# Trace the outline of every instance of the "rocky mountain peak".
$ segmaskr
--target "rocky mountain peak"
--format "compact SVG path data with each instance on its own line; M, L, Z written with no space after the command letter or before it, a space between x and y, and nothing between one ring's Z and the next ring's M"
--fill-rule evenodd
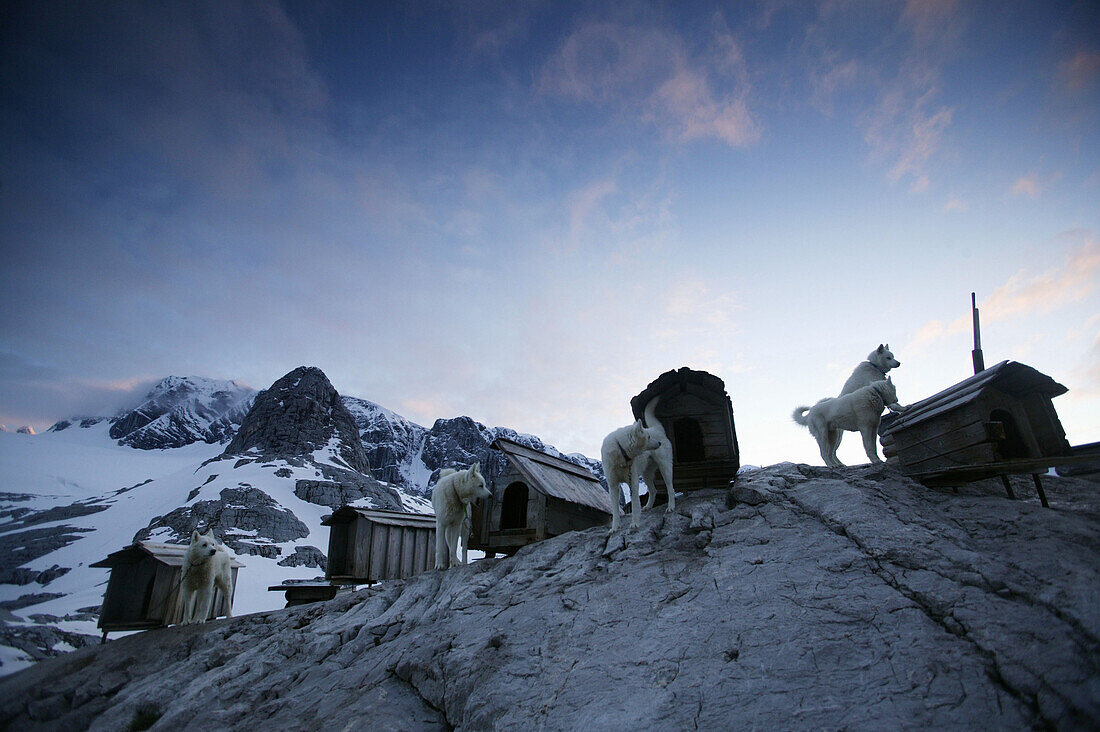
M333 443L339 458L352 470L369 475L369 464L353 417L323 371L319 368L302 366L293 370L273 383L270 388L259 393L235 436L224 451L226 455L239 454L252 450L265 455L294 456L307 456Z
M230 437L248 409L255 390L231 380L219 380L196 377L169 376L154 385L139 405L113 418L109 432L110 437L130 446L142 449L158 449L178 447L200 441L210 443L220 442ZM59 423L50 429L59 430L65 428Z

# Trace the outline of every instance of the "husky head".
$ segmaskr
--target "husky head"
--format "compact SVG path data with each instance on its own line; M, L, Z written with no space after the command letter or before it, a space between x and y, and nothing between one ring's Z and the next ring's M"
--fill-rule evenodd
M899 367L902 363L894 358L894 354L890 350L888 344L880 344L877 349L869 354L867 360L885 374L891 369Z
M192 531L191 542L187 554L201 560L214 556L219 548L219 544L213 534L212 528L204 534L199 534L198 529Z
M480 462L475 462L471 467L467 469L456 483L456 489L463 503L471 504L481 499L487 499L492 495L486 487L484 479L480 471Z
M645 451L657 449L661 444L659 437L651 430L645 427L643 422L640 418L630 427L628 441L629 445L625 447L628 453L634 455L639 454Z
M870 385L883 400L885 404L895 404L897 400L896 390L890 377L888 377L884 380L874 382Z

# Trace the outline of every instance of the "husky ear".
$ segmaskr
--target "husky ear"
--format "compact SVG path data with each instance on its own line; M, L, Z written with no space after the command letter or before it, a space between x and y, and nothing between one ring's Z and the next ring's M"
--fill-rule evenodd
M200 535L197 529L194 529L192 533L191 540L193 542L195 542L199 540Z
M885 349L884 345L880 343L877 349L877 353L882 353Z
M480 462L478 461L473 464L470 468L472 474L480 474Z
M888 343L884 345L886 350L890 350L890 347Z

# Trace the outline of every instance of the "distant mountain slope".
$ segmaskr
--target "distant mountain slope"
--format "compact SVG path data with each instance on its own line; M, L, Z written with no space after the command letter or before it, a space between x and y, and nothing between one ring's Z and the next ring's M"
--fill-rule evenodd
M0 434L0 477L9 492L0 494L0 609L13 613L6 620L0 611L0 674L8 673L36 659L96 641L95 620L108 572L87 566L137 539L186 543L193 528L212 528L247 566L240 573L235 613L281 607L283 597L265 588L290 578L309 578L323 574L329 536L321 517L344 504L431 513L430 488L441 467L462 467L479 460L490 473L504 462L488 445L499 435L558 454L536 437L504 428L488 428L466 417L437 421L429 430L369 401L341 396L320 369L300 366L261 392L207 379L171 377L158 383L139 407L112 418L88 418L60 421L43 436Z
M505 427L488 427L466 416L436 420L430 429L417 424L375 403L362 399L344 396L344 402L355 421L370 462L372 474L377 478L400 487L406 492L428 496L441 468L460 468L480 461L488 478L494 476L504 468L506 461L502 454L490 448L491 442L503 437L540 451L569 460L590 470L598 477L603 478L600 462L579 454L565 455L536 436L519 432Z
M195 442L216 443L230 439L246 414L256 393L254 389L235 382L194 377L169 376L156 384L139 405L110 419L110 437L132 447L143 449L159 449L181 447ZM54 424L49 431L57 432L69 428L77 420L64 420ZM102 418L79 419L82 426L88 426L102 420Z

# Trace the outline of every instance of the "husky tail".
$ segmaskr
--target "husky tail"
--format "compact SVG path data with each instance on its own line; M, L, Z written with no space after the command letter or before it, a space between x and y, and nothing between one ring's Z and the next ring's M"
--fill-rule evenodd
M659 395L649 401L644 410L644 423L646 428L651 429L655 428L659 430L663 433L664 431L659 420L657 419L655 414L657 405L661 398Z
M805 406L801 406L796 408L792 414L792 419L797 423L803 426L808 426L808 420L806 414L809 411L810 407Z

